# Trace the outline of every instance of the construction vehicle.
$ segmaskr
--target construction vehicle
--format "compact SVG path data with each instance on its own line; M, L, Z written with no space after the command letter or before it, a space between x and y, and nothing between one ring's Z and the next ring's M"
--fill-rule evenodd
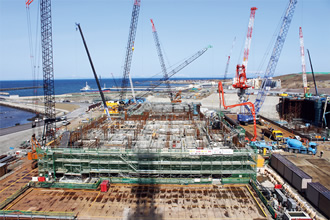
M311 154L315 155L317 152L317 143L313 142L309 142L308 145L308 147L303 145L303 143L297 139L285 138L285 144L286 142L285 150L286 150L292 153L295 152L293 153Z
M111 120L111 116L110 116L109 112L104 95L99 81L93 64L88 48L82 31L79 23L76 23L76 27L77 26L82 38L85 49L93 72L95 80L97 84L100 95L101 96L104 108L105 111L107 115L109 120Z
M146 92L142 94L139 94L141 98L145 96L168 80L168 79L172 77L184 68L201 56L209 49L213 47L210 45L206 47L198 51L190 57L187 59L183 61L183 62L173 69L168 73L168 77L164 77L158 81L159 82L155 84L151 87L150 87L149 91Z
M38 165L37 161L38 159L37 148L41 148L40 144L39 143L36 138L35 134L33 134L31 138L31 142L30 140L31 146L31 152L27 152L28 160L33 160L32 165L31 163L31 168L33 169L37 167Z
M242 65L237 65L236 68L236 76L233 81L233 87L240 90L238 92L239 102L242 103L247 102L247 98L245 93L247 88L251 87L247 82L246 71L251 43L253 29L255 17L255 13L257 9L256 7L252 7L251 10L246 38L244 49L244 55ZM252 119L249 114L246 113L244 105L241 105L240 109L240 113L237 115L237 119L240 123L244 124L247 123L252 122Z
M256 141L257 137L256 121L255 112L255 108L253 103L249 102L245 102L237 104L226 106L224 98L224 93L222 83L220 80L218 84L219 97L220 101L220 106L222 102L225 109L232 108L240 106L250 106L250 110L252 114L254 127L254 137L250 140L252 141ZM221 110L221 105L220 108Z
M265 149L270 152L271 151L275 149L275 145L272 143L270 144L263 140L259 141L252 141L249 143L252 148L257 148L261 154L264 150Z
M282 97L288 97L288 94L284 92L282 93L280 93L279 96Z
M289 3L283 18L280 30L275 43L268 65L262 80L261 86L258 92L258 94L256 100L254 104L255 108L255 114L258 115L261 108L266 98L267 94L267 89L269 80L273 77L283 46L291 23L297 1L298 0L290 0L290 3ZM248 122L252 120L252 116L251 112L249 112L250 114L245 118Z
M134 48L135 39L137 28L139 14L141 2L141 0L134 0L133 8L132 11L131 20L127 45L125 59L124 67L123 71L123 75L120 94L120 101L122 101L125 97L127 85L129 79L131 87L133 98L135 101L135 96L133 87L133 83L132 83L130 70L131 68L132 59Z
M163 56L159 39L157 30L156 29L154 24L153 19L150 19L152 26L152 32L154 37L155 45L156 43L157 52L163 75L164 79L169 95L171 103L180 103L182 102L181 97L181 91L177 92L175 96L173 98L173 95L171 87L168 78L169 80L169 77L166 66L164 60Z
M39 0L40 6L40 17L41 49L42 59L43 81L44 101L44 105L45 109L44 114L48 119L44 121L44 125L42 139L42 145L44 146L49 141L55 140L56 136L56 126L55 119L56 115L55 106L55 89L54 76L53 51L52 28L51 3L51 0ZM28 9L33 0L26 0L25 3ZM32 122L32 128L36 126L36 124ZM30 57L36 57L31 52ZM29 34L31 40L31 30ZM35 64L34 66L39 66Z
M116 102L107 101L106 104L108 108L108 111L110 115L113 114L119 114L118 108L119 110L119 104Z
M282 131L273 129L274 128L263 128L262 131L263 134L269 138L275 141L282 141L283 139L283 135Z
M172 98L171 103L181 103L182 102L181 97L181 95L182 91L180 90L181 91L177 92L173 99Z

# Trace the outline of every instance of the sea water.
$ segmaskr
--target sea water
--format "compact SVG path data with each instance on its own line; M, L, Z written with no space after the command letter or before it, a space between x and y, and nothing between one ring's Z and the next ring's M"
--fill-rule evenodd
M0 129L14 126L19 123L20 124L24 124L30 122L26 119L29 119L35 116L35 114L27 111L20 110L18 109L0 105Z
M55 91L55 95L59 95L69 93L80 93L80 89L84 88L87 82L90 87L97 90L97 85L94 79L55 79L54 82ZM32 81L34 80L15 80L11 81L0 81L0 89L9 88L27 87L38 86L43 86L43 80ZM149 79L145 78L134 78L132 79L134 87L143 87L152 88L158 85L163 88L165 88L164 82L157 78L153 78ZM3 91L9 93L9 95L30 96L38 95L39 96L43 96L43 88L39 88L37 89L29 89L21 90ZM107 88L119 87L121 87L121 79L101 79L100 82L102 89L104 86ZM205 80L205 78L175 78L175 80L198 80L202 79ZM172 87L175 87L187 85L188 84L171 84ZM211 79L210 77L206 79ZM130 85L127 86L130 88Z

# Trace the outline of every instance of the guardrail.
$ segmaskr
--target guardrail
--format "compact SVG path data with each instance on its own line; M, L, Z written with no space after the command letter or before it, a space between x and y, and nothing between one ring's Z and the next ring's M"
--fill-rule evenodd
M74 183L56 182L30 182L30 184L32 187L41 188L57 188L76 189L97 189L100 184L103 181L100 179L95 183Z
M33 211L13 210L0 210L0 217L2 217L4 219L8 218L9 219L13 218L16 219L26 218L35 219L76 219L76 215L72 212L51 212Z

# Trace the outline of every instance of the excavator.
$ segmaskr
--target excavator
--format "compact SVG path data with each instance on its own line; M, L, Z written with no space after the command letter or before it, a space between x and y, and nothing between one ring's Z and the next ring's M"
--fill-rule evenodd
M181 103L182 102L181 97L181 95L182 91L180 90L181 91L177 92L173 99L172 98L171 103Z
M37 166L38 155L36 150L37 148L41 148L41 146L39 142L37 140L35 136L35 134L33 134L31 138L31 152L28 152L28 160L34 160L31 165L32 169L36 168Z

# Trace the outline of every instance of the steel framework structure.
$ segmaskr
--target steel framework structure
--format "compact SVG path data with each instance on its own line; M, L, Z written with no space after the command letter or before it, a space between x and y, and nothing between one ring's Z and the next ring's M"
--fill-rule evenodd
M122 81L122 87L120 93L120 100L123 100L124 96L126 92L126 88L128 83L128 77L131 81L130 75L130 71L132 59L132 57L134 49L134 45L137 27L139 14L140 8L141 0L135 0L134 2L131 19L128 41L126 51L124 70ZM133 95L134 97L134 92L132 89ZM132 81L131 84L132 86Z
M45 103L45 116L48 118L45 121L43 139L43 146L48 136L48 140L55 140L56 133L56 126L54 122L55 120L55 95L54 80L53 57L52 29L51 4L51 0L41 0L40 3L41 28L41 34L42 54L43 76L44 101Z
M121 150L73 149L53 149L44 151L39 150L39 153L43 153L44 157L39 161L39 173L44 174L77 176L96 177L150 178L189 178L233 178L242 177L255 179L256 171L256 161L257 155L256 150L246 149L234 150L234 153L230 155L190 155L189 151L170 150L144 151Z
M158 34L155 27L154 23L152 19L150 19L150 20L152 24L152 30L154 38L160 63L163 74L164 79L168 79L168 75L164 60L160 44ZM166 80L165 82L168 92L170 96L170 100L172 101L173 99L173 95L171 90L171 86L170 85L169 80Z
M256 114L258 114L265 100L267 93L267 89L266 91L267 84L271 77L274 75L276 67L277 66L280 55L285 42L286 37L291 23L297 2L297 0L290 0L288 7L287 7L285 15L283 19L281 27L274 46L273 51L271 56L264 76L262 81L261 88L258 92L258 94L255 102Z

